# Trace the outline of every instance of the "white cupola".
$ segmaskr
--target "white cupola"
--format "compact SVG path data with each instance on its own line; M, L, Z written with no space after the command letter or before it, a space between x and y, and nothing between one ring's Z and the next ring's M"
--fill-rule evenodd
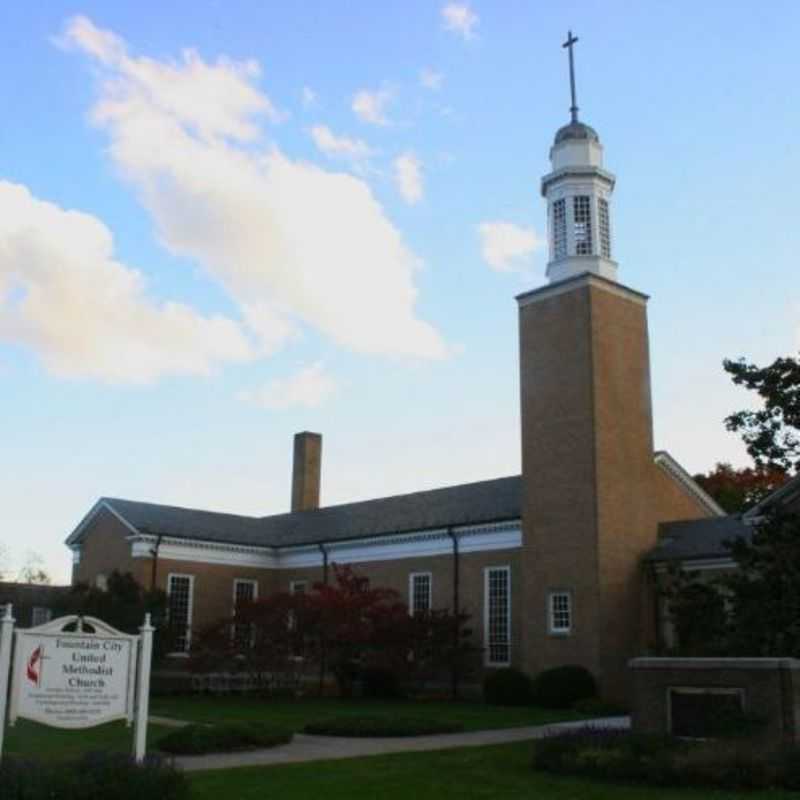
M551 283L589 272L616 281L617 265L613 258L610 217L610 202L615 182L615 176L603 168L603 149L596 130L578 120L578 109L575 98L574 64L572 46L577 40L570 31L565 47L569 47L570 79L572 96L571 121L557 131L550 155L552 171L542 178L541 192L547 201L549 237L549 259L547 267L547 277Z

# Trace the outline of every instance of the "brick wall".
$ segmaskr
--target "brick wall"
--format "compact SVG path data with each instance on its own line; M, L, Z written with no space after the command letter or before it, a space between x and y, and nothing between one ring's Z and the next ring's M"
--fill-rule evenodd
M132 558L130 544L126 539L132 532L115 515L102 508L89 524L82 541L79 563L73 566L72 584L83 582L94 584L98 575L108 575L116 569L122 573L130 572L141 585L149 586L149 573L147 569L148 561Z
M766 658L741 659L731 658L638 658L630 661L630 676L633 689L632 724L636 732L654 734L670 733L669 694L670 688L717 689L742 690L745 713L763 718L764 724L757 727L748 746L765 750L776 750L784 746L796 745L800 739L800 661L792 659Z

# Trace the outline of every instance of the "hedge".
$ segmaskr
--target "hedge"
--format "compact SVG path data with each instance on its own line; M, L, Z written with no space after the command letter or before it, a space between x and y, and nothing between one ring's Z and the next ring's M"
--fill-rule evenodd
M239 722L210 725L198 724L188 725L178 728L160 740L158 744L160 750L175 755L194 755L218 752L228 752L272 747L290 742L292 738L292 732L257 722Z
M540 672L532 682L532 699L534 704L543 708L556 709L570 709L576 702L597 696L597 684L591 673L585 668L579 665L564 665Z
M184 775L158 756L148 756L141 765L135 764L130 757L119 753L90 753L77 760L52 764L6 756L0 764L0 796L5 800L107 800L141 800L145 797L161 800L187 800L190 788Z

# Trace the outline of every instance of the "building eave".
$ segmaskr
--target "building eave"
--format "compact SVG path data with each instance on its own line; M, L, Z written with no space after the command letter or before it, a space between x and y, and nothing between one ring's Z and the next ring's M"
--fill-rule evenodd
M140 531L111 505L106 498L100 498L78 524L66 539L64 543L73 550L80 545L86 530L93 521L102 511L106 511L110 513L134 535L139 535Z

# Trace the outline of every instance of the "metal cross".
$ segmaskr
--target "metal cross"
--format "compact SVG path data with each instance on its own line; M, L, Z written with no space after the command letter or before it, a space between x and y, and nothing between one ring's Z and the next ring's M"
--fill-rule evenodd
M570 110L572 122L577 122L578 118L578 107L576 101L575 76L573 49L573 45L579 41L578 37L574 37L570 29L567 40L561 47L568 48L569 52L570 85L571 93L571 105Z

